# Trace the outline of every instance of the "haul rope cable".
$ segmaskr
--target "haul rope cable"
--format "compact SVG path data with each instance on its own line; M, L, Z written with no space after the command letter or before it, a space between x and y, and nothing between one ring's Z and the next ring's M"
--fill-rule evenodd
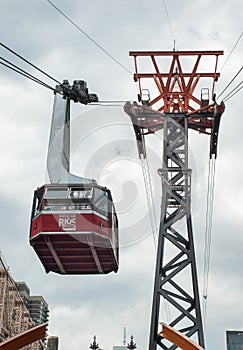
M213 158L209 160L208 182L207 189L207 194L206 217L205 233L204 252L203 276L203 306L204 326L206 329L207 309L208 290L208 286L210 263L211 248L212 236L212 230L214 202L215 177L215 168L216 160L213 156Z
M236 78L241 72L243 68L243 65L239 70L227 85L217 97L218 98L223 95L223 94L233 82Z
M27 78L49 89L53 91L61 94L60 91L58 91L42 81L19 67L7 60L1 57L0 56L0 60L4 60L3 61L8 63L8 64L1 62L0 63L1 64L6 67Z
M171 23L168 11L167 9L166 0L163 0L163 2L164 6L167 19L171 35L173 43L173 50L175 50L175 40L176 42L175 38Z
M152 233L153 235L154 247L156 251L156 249L158 241L158 233L156 233L156 230L158 226L157 218L155 208L153 196L151 177L151 174L149 169L148 156L146 156L146 160L143 158L141 158L141 162L143 174L144 183L146 192L147 202ZM164 309L167 321L167 323L170 323L171 318L170 307L169 303L163 296Z
M33 75L24 70L23 69L2 57L0 57L0 60L4 61L4 62L0 62L0 64L13 71L29 79L30 80L35 82L55 92L56 93L63 95L62 91L57 90L41 80ZM107 101L109 100L103 100L105 101L100 101L91 103L88 105L103 106L124 106L124 103L128 101L126 100L113 100ZM76 91L70 90L74 93ZM9 63L8 64L4 63L5 62Z
M221 68L220 70L221 72L228 61L233 52L241 39L243 35L243 32L241 32L241 33L235 44L230 52Z
M152 212L151 215L152 220L154 229L153 234L154 244L155 250L156 250L158 242L158 238L159 232L157 231L158 225L157 217L154 203L151 177L151 173L149 167L148 159L148 155L147 154L145 162L145 169L147 169L146 174L148 175L147 177L148 191L147 198L150 198L150 207ZM168 325L169 324L171 319L170 306L169 302L163 296L163 301L165 313L167 321ZM151 225L152 227L152 222Z
M2 43L0 43L0 47L1 46L23 61L31 66L46 76L50 79L59 84L63 89L72 93L72 94L76 94L77 97L80 95L75 91L64 85L59 81L34 64L19 54L18 53ZM35 81L39 80L40 81L38 78L34 77ZM42 82L43 83L40 85L48 85ZM26 72L30 77L32 75ZM50 87L50 88L56 92L56 90ZM18 67L19 71L20 70L22 69ZM61 94L63 93L58 92ZM12 62L11 64L13 65ZM28 78L27 75L26 77Z
M203 308L204 324L204 328L206 328L207 316L207 306L209 278L210 262L211 249L212 233L212 222L214 203L215 174L215 167L216 159L213 157L211 161L209 160L208 186L207 193L207 202L206 217L205 238L204 255L203 278ZM228 100L232 97L243 88L242 85L237 91L236 89L242 84L242 80L237 86L230 91L223 99L224 102ZM240 69L231 80L219 95L217 98L223 95L223 94L229 87L235 79L240 73L243 68L242 66ZM221 71L226 64L233 52L240 40L243 34L242 32L236 43L227 58L224 64L221 69Z
M3 62L0 62L0 64L13 71L17 73L42 86L51 90L55 93L58 93L64 96L62 92L58 90L57 90L29 73L25 71L19 67L8 61L10 65L7 64ZM117 106L121 106L123 107L126 101L122 104L117 104L117 101L111 101L110 100L110 104L108 104L108 101L101 101L97 102L89 103L89 105L96 106L101 106L105 107L107 106L112 107ZM7 60L1 57L0 56L0 60L2 60L6 62ZM16 67L16 69L14 68L12 67ZM118 101L119 102L121 103L121 101Z
M149 166L147 156L146 158L146 162L144 158L141 158L141 162L145 187L147 200L147 204L149 212L149 215L152 233L153 235L154 247L156 251L156 249L158 241L158 233L156 233L157 225L157 218L154 204L152 187L150 169L149 171ZM169 302L163 297L164 308L166 316L167 322L168 323L169 323L171 319L170 308Z
M107 55L121 67L130 74L132 74L129 70L112 55L105 49L96 41L89 35L78 25L68 16L61 10L51 1L49 0L45 0L52 6L64 17L80 32L84 35L95 45Z
M155 230L156 229L158 225L156 212L155 208L154 199L152 183L151 177L151 173L149 167L148 158L148 154L145 161L145 162L147 170L148 178L148 182L150 191L151 201L153 215L154 221ZM156 230L155 233L155 245L157 248L158 234L156 236Z
M60 85L62 85L62 83L56 79L54 78L44 71L37 66L32 63L19 54L15 51L8 47L2 43L0 43L0 45L13 54L22 60L26 63L30 65L34 68L41 72L42 74L46 75L46 76Z
M224 97L223 101L225 102L227 101L235 95L243 88L243 81L241 81L234 89L233 88L229 94L228 92L228 95ZM241 84L242 86L240 86Z
M144 183L146 192L147 202L148 210L150 221L152 233L153 235L154 245L155 249L157 244L156 229L157 225L156 220L156 216L155 212L154 207L153 195L151 185L150 187L151 180L149 180L149 170L144 158L141 158L141 163L143 174Z

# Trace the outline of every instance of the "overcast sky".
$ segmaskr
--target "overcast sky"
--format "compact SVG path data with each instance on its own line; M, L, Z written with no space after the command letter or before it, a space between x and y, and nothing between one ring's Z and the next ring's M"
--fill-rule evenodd
M33 294L42 294L49 304L50 311L49 334L60 336L60 349L87 349L95 333L102 349L109 350L112 346L122 344L123 326L127 327L128 339L132 333L139 349L147 349L154 274L155 252L146 203L142 174L132 128L128 116L124 114L122 105L113 107L85 107L76 104L72 109L72 170L78 175L96 178L99 183L109 187L116 203L120 225L120 268L117 274L112 273L105 276L61 276L51 273L46 275L43 268L28 241L30 214L34 189L48 181L46 174L46 160L53 99L52 92L0 66L0 106L1 132L0 143L1 161L0 182L1 186L0 249L15 280L25 281ZM243 30L242 23L243 4L241 0L171 0L166 2L170 21L169 25L163 1L127 0L88 0L52 0L55 4L83 29L88 35L119 61L121 66L113 60L73 26L45 0L0 0L0 24L1 42L17 52L60 81L82 79L88 82L90 92L96 92L101 100L136 100L137 88L130 73L134 71L133 61L128 52L138 50L172 50L174 38L177 50L224 50L224 57L220 57L219 68L223 67L215 92L219 94L241 67L243 60L243 38L238 44L224 66L225 61ZM215 199L205 336L208 350L225 349L225 331L229 329L243 330L243 277L242 266L243 262L242 161L243 144L242 129L242 106L243 89L227 102L220 128L216 174ZM209 138L198 134L190 133L190 155L193 172L193 198L192 202L194 231L200 287L202 280L208 163ZM160 187L157 170L160 166L161 138L159 134L147 139L157 214L159 213ZM1 57L8 59L54 86L54 82L47 80L1 47ZM242 80L242 73L236 80L235 85Z

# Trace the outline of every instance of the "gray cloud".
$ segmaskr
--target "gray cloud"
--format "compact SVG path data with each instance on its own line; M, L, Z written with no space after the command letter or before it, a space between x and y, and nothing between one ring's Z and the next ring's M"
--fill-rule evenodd
M51 313L49 333L60 336L61 350L70 347L87 348L95 332L102 348L109 349L112 345L121 343L123 327L127 326L128 334L133 334L139 348L146 348L148 339L155 256L155 251L151 235L135 244L122 248L120 253L121 263L119 273L106 276L60 276L52 274L46 275L36 255L28 243L29 220L33 190L46 181L46 156L53 99L51 92L1 67L0 100L1 135L0 142L1 165L0 238L1 250L16 280L26 280L33 294L42 294L49 303ZM0 28L3 42L58 79L87 79L91 92L96 92L102 100L119 99L117 100L136 99L137 90L131 75L125 71L83 36L45 1L17 0L1 0ZM242 237L242 188L241 184L243 143L241 125L241 91L227 103L220 128L219 151L216 169L216 185L206 335L208 348L225 348L225 329L242 328L242 261L241 257ZM129 50L172 50L173 44L162 1L118 1L116 5L111 1L74 1L55 3L126 67L133 72L133 61L128 55ZM108 145L112 146L109 161L122 159L124 155L131 158L136 166L138 159L132 129L128 132L130 121L119 106L119 111L102 107L86 111L85 107L76 104L72 109L73 122L77 119L85 122L77 134L73 129L73 166L78 173L84 169L78 164L80 156L89 166L85 170L90 172L103 170L103 177L118 200L122 197L122 184L131 179L121 172L121 180L115 172L122 163L116 168L98 161L96 156L106 152ZM236 16L235 12L242 13L241 0L225 1L188 1L182 4L179 0L167 2L177 48L182 50L207 49L225 49L225 57L219 62L221 67L242 30L240 15ZM190 132L190 145L194 184L193 217L196 248L200 281L203 261L204 230L208 153L208 137ZM243 49L241 40L222 72L216 88L217 93L222 90L241 66ZM113 123L124 121L126 127L112 129L113 136L107 129L102 135L102 146L98 143L101 134L95 131L95 141L90 137L85 146L91 147L81 154L83 138L89 130L104 125L104 120ZM1 55L19 64L21 62L1 48ZM152 152L158 146L151 136L147 140L148 147ZM128 211L121 219L121 233L130 217ZM126 231L133 239L139 232L139 226ZM146 198L144 193L137 211L138 215L145 206ZM150 168L155 179L157 166L155 160ZM157 180L154 180L155 191L159 193ZM142 179L135 178L139 183L142 188ZM133 187L137 194L140 187ZM32 70L38 77L45 78ZM51 86L56 84L47 79ZM122 140L122 147L116 140ZM24 69L29 67L23 64Z

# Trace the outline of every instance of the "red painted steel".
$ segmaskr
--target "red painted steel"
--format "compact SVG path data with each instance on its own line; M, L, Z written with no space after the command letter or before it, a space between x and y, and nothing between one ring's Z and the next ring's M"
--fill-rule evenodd
M93 232L101 235L105 237L109 236L108 231L109 233L108 227L109 223L108 220L101 217L94 213L81 213L77 214L73 212L69 211L65 211L57 213L49 214L43 213L35 218L32 222L31 235L31 239L40 233L48 232L46 233L57 232L63 233L64 232L72 234L72 232Z
M170 113L195 113L202 110L202 101L194 95L195 90L201 78L211 78L213 82L212 90L211 103L207 103L203 108L204 111L212 112L212 104L215 98L214 93L214 84L220 75L217 71L218 56L222 55L224 51L152 51L144 52L135 51L128 53L134 57L135 69L134 80L138 81L140 93L138 98L142 99L142 79L153 79L157 92L149 102L148 105L161 112ZM198 71L199 64L204 56L215 56L214 72L206 72ZM191 72L184 72L180 56L187 57L193 56L193 66ZM147 66L151 66L152 62L153 71L149 72L139 70L139 61L146 59ZM169 69L165 72L160 69L161 65L163 70L168 64L168 58L171 58ZM159 107L155 107L155 104L162 101ZM166 57L166 61L162 62Z
M85 189L78 185L46 185L36 190L34 200L30 234L30 244L34 249L42 263L47 273L51 271L60 274L91 274L117 272L118 268L118 226L117 219L109 190L96 185L89 185L89 190L93 191L93 197L82 199L68 197L64 198L58 198L58 192L57 193L57 198L46 199L45 193L48 189L57 191L67 191ZM102 214L98 212L95 206L94 194L96 189L101 193L105 192L107 200L107 213ZM71 209L81 205L87 207L87 209L81 210ZM53 204L53 207L59 205L59 210L50 210Z
M42 339L45 338L47 325L46 323L40 325L26 331L1 343L0 346L0 350L17 350L34 342Z

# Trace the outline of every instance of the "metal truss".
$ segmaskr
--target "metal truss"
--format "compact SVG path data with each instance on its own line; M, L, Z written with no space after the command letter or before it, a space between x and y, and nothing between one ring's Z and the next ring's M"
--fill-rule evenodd
M149 79L153 80L156 87L157 92L151 101L149 92L148 97L149 106L166 113L171 112L180 112L193 113L197 111L207 110L210 106L206 103L202 103L195 93L195 90L199 82L203 78L210 78L213 80L212 93L211 99L214 100L214 85L220 75L217 71L218 57L223 54L223 51L153 51L143 52L133 51L128 54L134 57L135 70L134 79L139 84L139 98L143 101L143 91L140 80ZM210 72L198 71L202 58L209 57L215 56L215 63L214 72ZM194 63L191 70L186 72L184 70L182 58L191 59L195 58ZM146 66L150 67L152 64L153 70L138 72L138 62L142 59L146 61ZM166 72L160 70L160 58L162 61L164 67L165 65L166 58L171 60ZM158 108L154 107L158 102L162 102Z
M223 51L135 51L128 54L134 58L135 70L134 79L138 84L139 91L138 100L141 104L127 102L123 108L130 117L133 125L138 147L139 157L146 159L145 136L154 133L163 128L164 133L164 142L162 168L158 170L162 184L161 216L158 243L152 311L150 333L149 350L155 350L158 344L165 350L174 350L176 345L163 338L163 333L158 334L158 328L163 299L170 306L169 325L183 336L195 339L199 346L204 347L204 339L199 297L195 254L194 247L191 213L191 171L188 167L188 129L210 135L210 157L217 157L217 145L220 120L225 107L223 103L217 105L214 87L220 75L217 71L218 59ZM197 90L201 80L212 83L211 95L208 87L203 87L199 98ZM206 58L214 61L214 69L208 72L203 69L204 65L208 67L208 63L201 64L201 60ZM151 83L152 91L148 91L148 83ZM190 66L192 68L185 72L185 68ZM142 81L145 82L145 89L142 88ZM164 313L161 317L163 321L166 315Z
M163 348L173 350L177 346L169 344L158 333L158 328L161 298L164 298L172 308L176 310L174 318L169 325L189 337L195 335L199 344L204 347L203 331L200 307L196 265L190 207L191 197L191 171L188 167L188 162L187 117L178 119L176 115L165 116L164 123L164 135L163 168L158 170L162 183L162 195L161 218L158 245L152 313L149 350L154 350L157 344Z

